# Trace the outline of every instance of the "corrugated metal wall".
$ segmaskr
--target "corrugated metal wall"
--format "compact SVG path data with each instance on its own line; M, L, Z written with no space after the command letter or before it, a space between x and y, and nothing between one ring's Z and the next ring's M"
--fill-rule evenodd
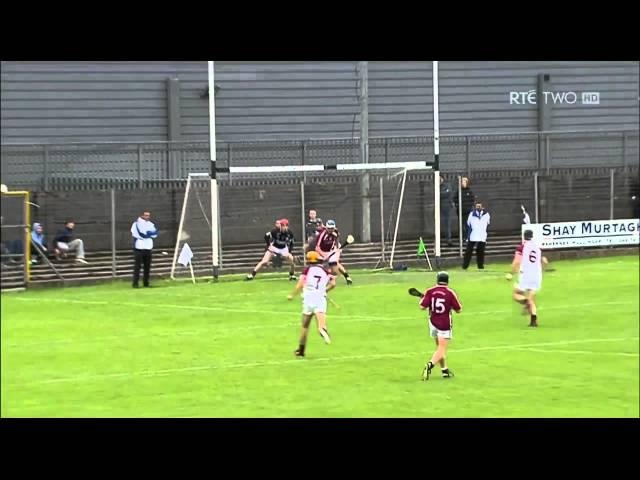
M359 112L357 62L316 62L240 63L216 62L215 82L221 89L216 97L216 133L223 140L265 139L340 138L359 137ZM199 112L198 124L185 131L188 135L206 133L208 119L206 105L203 111Z
M509 132L535 132L538 128L537 104L515 104L510 101L510 92L528 92L537 89L538 74L550 74L550 91L557 93L574 92L578 96L574 104L572 95L565 96L561 104L560 97L546 96L552 112L551 122L553 130L638 128L639 101L639 62L449 62L439 62L440 129L442 134ZM416 135L430 135L433 130L432 62L369 62L369 119L370 136ZM582 104L582 92L600 92L600 105Z
M206 88L206 63L200 62L2 62L1 104L2 142L97 141L167 140L168 131L167 96L167 78L178 77L182 80L183 95L189 97L196 95L196 90Z
M185 140L208 140L208 103L202 94L207 85L207 64L201 62L2 62L1 121L3 142L88 141L148 141L168 139L167 78L180 79L180 104L181 138ZM553 105L551 119L552 129L638 128L639 62L448 62L440 62L440 125L442 134L537 131L537 105L517 105L510 102L510 91L526 92L536 89L538 74L548 73L553 92L577 92L577 103ZM360 137L358 64L354 62L216 62L216 82L221 88L216 98L217 134L221 140L289 139L338 137L347 138ZM369 62L369 136L428 135L432 132L432 83L431 62ZM584 91L600 92L600 105L583 105L579 96Z

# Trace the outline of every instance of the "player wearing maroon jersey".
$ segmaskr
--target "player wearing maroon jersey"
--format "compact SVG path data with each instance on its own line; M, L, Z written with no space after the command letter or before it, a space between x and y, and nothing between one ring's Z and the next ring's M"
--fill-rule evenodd
M325 227L319 230L316 237L316 246L315 251L319 253L323 261L329 265L334 275L338 275L338 270L344 277L348 285L354 283L345 268L340 262L340 254L341 254L339 238L339 234L334 220L328 220Z
M425 292L420 302L420 308L424 310L429 309L429 322L430 336L435 339L437 348L431 359L425 366L422 377L424 381L428 380L436 363L440 364L443 378L449 378L453 376L453 372L447 366L446 356L448 344L452 337L452 325L451 310L460 313L462 306L455 292L448 287L449 277L447 272L438 272L437 277L437 285L430 288Z

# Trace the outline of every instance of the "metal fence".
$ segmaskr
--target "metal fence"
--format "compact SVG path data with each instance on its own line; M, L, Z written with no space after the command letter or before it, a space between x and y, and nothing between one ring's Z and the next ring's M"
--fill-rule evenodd
M139 188L171 180L185 179L189 173L208 172L210 167L208 142L149 142L143 143L5 144L1 146L2 181L13 189L22 188L45 191L96 188L125 185ZM441 169L445 172L463 172L467 175L490 170L549 170L557 168L596 167L637 167L639 163L638 130L600 130L590 131L487 134L477 135L442 136L440 142ZM220 166L300 165L361 162L359 138L292 141L217 142L217 158ZM431 159L433 154L433 140L431 136L369 138L368 149L368 162L401 162ZM222 180L229 181L264 178L281 178L281 174L264 175L228 174Z
M276 218L288 217L297 240L302 238L303 212L315 208L323 219L334 218L343 232L353 232L361 242L364 223L368 223L372 242L389 241L396 222L402 175L391 170L385 174L371 174L367 191L362 191L361 175L342 175L334 173L314 178L279 178L257 181L219 182L221 239L222 247L260 243ZM543 172L531 170L488 171L471 174L471 189L475 198L482 201L492 214L491 231L497 234L518 232L522 216L519 206L524 205L531 215L531 221L546 222L636 217L640 187L638 183L638 168L554 169ZM83 237L88 251L131 249L130 225L143 209L150 209L163 234L156 241L157 248L172 248L175 242L185 193L185 182L177 181L170 184L159 183L145 187L39 192L33 195L32 220L43 224L50 238L70 218L75 219L77 235ZM434 238L434 202L433 173L426 171L407 174L398 239ZM210 213L208 182L202 182L200 197L192 196L187 211L186 227L192 232L192 237L210 241L209 219L204 217ZM457 211L449 203L453 242L457 243ZM446 173L445 178L456 191L458 175L466 175L466 171ZM363 199L369 203L369 215L365 219L363 215Z
M407 173L402 204L400 200L403 178L402 169L393 169L382 173L368 173L368 182L363 182L364 174L325 172L323 176L281 175L273 178L224 180L219 183L220 245L222 272L245 271L259 259L264 235L278 218L288 218L296 240L297 255L301 254L306 211L314 208L322 219L335 219L341 232L354 234L364 256L352 253L349 261L371 266L386 255L388 260L396 227L404 258L414 258L417 238L422 237L433 252L435 207L433 171L416 171ZM36 281L58 278L58 267L66 280L129 276L132 268L132 246L131 225L143 210L150 210L161 234L155 242L154 272L168 273L176 242L185 194L185 180L148 182L141 188L136 184L121 184L107 188L37 191L31 197L31 220L43 225L48 247L67 219L74 219L76 237L83 239L89 265L68 266L72 257L34 267ZM533 222L582 221L640 217L639 167L613 168L532 169L490 170L472 172L470 186L474 198L481 201L491 214L488 246L501 244L500 237L518 235L522 220L521 204L525 206ZM183 228L189 235L188 242L195 252L194 269L208 273L211 262L210 181L197 181L187 203ZM443 254L449 258L461 255L462 247L459 225L463 222L466 212L460 218L454 205L456 186L465 169L443 174L453 193L448 201L441 201L441 225ZM22 278L21 267L11 263L12 253L12 238L2 236L2 288ZM3 200L3 222L15 208ZM179 276L188 275L188 269L179 268ZM370 244L365 239L365 230L370 235Z

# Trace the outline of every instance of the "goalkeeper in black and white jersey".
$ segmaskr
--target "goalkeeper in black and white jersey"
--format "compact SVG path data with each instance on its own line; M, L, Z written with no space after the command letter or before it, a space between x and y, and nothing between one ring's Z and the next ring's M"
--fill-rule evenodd
M293 234L289 229L289 223L287 219L281 219L276 222L276 227L265 235L265 240L267 244L267 248L263 257L250 274L247 275L246 280L253 280L260 269L267 264L276 256L287 259L290 263L289 280L293 281L296 280L294 258L292 253L295 240Z

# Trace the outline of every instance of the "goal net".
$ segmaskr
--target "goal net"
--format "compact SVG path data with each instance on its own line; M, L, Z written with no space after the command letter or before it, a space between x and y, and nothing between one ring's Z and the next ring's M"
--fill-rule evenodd
M187 277L200 278L213 276L213 258L214 254L212 228L212 218L215 213L212 207L212 182L209 174L190 173L188 178L185 189L172 263L171 274L172 279Z

